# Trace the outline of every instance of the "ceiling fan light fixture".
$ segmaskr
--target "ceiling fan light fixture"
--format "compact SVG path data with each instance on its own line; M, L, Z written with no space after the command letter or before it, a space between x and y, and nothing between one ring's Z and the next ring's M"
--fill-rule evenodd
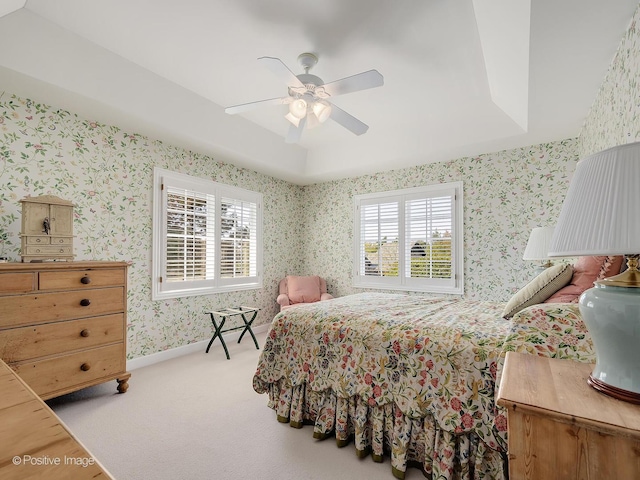
M241 104L225 108L225 112L229 114L243 113L259 106L285 104L289 107L285 117L291 124L287 138L287 143L295 143L299 141L302 130L324 123L329 118L356 135L361 135L367 132L368 126L328 100L337 96L384 85L384 78L378 71L374 69L327 83L320 78L308 72L317 62L319 57L310 53L303 53L297 58L305 73L295 75L279 58L271 57L261 57L257 59L287 84L287 97L273 98L245 104Z
M330 104L325 101L317 101L313 106L313 111L317 118L320 123L323 123L330 117L332 109Z
M301 119L295 116L290 112L286 114L285 117L288 121L296 127L298 127Z
M312 110L311 112L309 112L306 118L306 122L305 127L307 129L312 129L320 125L320 123L317 117Z
M301 119L305 117L307 113L307 103L303 98L298 98L291 102L289 106L289 113L298 119Z

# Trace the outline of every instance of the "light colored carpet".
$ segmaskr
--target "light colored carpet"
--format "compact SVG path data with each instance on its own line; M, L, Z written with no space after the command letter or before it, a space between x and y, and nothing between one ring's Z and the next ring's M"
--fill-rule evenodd
M322 441L313 440L311 425L298 430L277 422L274 411L266 406L268 396L255 393L252 388L252 380L259 354L249 337L239 344L230 339L228 343L231 359L227 361L217 340L209 353L195 353L132 371L129 391L124 394L116 394L116 381L85 389L47 402L79 439L117 480L277 479L282 480L349 479L394 480L388 458L381 464L375 463L370 457L360 460L356 456L353 444L338 449L333 438ZM424 478L419 470L409 469L406 479ZM265 333L257 335L260 346L264 344Z

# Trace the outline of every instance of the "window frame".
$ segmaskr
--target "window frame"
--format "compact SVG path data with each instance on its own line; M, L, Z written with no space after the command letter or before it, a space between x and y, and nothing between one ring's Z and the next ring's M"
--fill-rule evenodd
M453 182L429 185L397 190L364 194L354 196L353 223L354 227L352 283L354 287L361 288L409 291L431 293L464 295L464 251L463 212L463 181ZM406 241L406 214L405 209L407 201L423 198L432 198L451 193L453 203L452 207L451 236L452 241L451 250L452 279L423 278L407 277L404 271L410 267L410 256L407 252ZM381 276L365 275L360 269L363 252L361 238L362 225L361 206L366 205L385 204L394 202L398 202L398 258L404 261L399 261L398 270L398 276Z
M153 301L242 290L259 289L263 287L263 227L262 223L263 207L262 194L238 187L228 185L189 175L155 167L153 175L153 204L152 227L152 287L151 292ZM161 280L166 278L167 254L167 203L165 199L166 190L171 187L191 190L200 194L213 195L215 208L214 247L214 269L213 278L202 280L191 280L166 282ZM255 203L256 207L255 258L255 275L237 278L229 278L221 277L221 203L223 198L244 202Z

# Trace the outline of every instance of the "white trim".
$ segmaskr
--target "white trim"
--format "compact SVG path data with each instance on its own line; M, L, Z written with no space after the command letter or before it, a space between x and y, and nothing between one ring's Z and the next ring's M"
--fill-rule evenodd
M434 192L451 191L453 189L460 189L462 192L463 182L461 181L452 182L437 184L432 184L416 187L380 192L376 192L365 194L359 194L353 197L356 199L365 200L388 198L386 197L391 197L391 199L399 199L419 193L424 193L425 189L428 188L430 194Z
M210 339L208 339L179 347L128 360L127 361L127 370L129 371L149 366L186 355L199 352L204 353L207 345ZM225 344L230 341L236 341L242 333L239 331L224 333ZM270 324L266 323L251 328L254 333L261 333L267 331ZM224 354L220 341L214 342L209 353L216 356L218 348ZM249 335L249 341L253 341ZM246 335L243 341L246 341Z

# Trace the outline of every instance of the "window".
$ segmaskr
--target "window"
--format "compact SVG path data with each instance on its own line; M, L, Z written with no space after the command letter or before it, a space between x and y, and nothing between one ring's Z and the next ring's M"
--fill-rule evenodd
M353 277L355 287L463 294L463 284L462 181L401 190L355 196L354 202L355 209L354 242L355 257Z
M261 194L238 188L157 168L154 170L153 265L152 300L207 294L218 292L262 287L262 250L261 246L262 210Z

